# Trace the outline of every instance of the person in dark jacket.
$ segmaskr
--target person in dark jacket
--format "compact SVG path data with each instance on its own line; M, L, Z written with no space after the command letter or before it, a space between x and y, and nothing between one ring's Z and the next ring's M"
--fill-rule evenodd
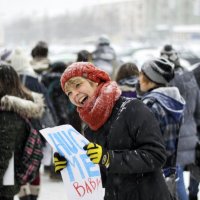
M92 54L87 50L83 50L85 49L81 50L77 53L77 57L76 61L79 62L92 62Z
M69 124L73 126L78 132L82 131L81 121L79 116L74 105L69 101L68 97L64 94L60 85L60 78L62 74L66 68L67 67L65 63L61 62L55 62L51 64L50 71L44 74L43 73L43 77L42 81L45 85L47 88L48 94L54 106L56 113L57 118L58 116L58 121L57 125ZM65 107L62 106L65 105Z
M49 51L48 44L44 41L38 41L36 45L35 45L31 51L32 61L31 60L31 65L32 65L35 72L39 74L43 74L41 73L45 71L49 68L50 61L48 57Z
M61 77L61 85L63 90L73 104L77 106L77 109L81 118L87 125L84 131L84 135L91 142L84 147L91 161L96 164L100 165L101 174L103 187L105 188L105 193L104 200L112 200L169 200L170 196L161 170L166 160L166 152L158 124L154 116L144 104L140 100L121 97L121 91L116 82L112 81L107 73L98 68L91 63L85 62L77 62L70 65L64 72ZM60 167L59 162L55 162L55 170L59 171L67 166ZM54 160L60 160L58 154L54 154Z
M182 124L180 128L180 133L178 146L177 159L178 174L177 189L178 196L180 200L195 200L197 199L199 180L198 182L192 172L194 171L195 165L195 148L198 141L198 128L200 124L200 92L196 81L193 72L185 70L180 64L179 57L177 51L170 45L165 45L161 51L160 56L165 58L169 60L170 62L174 64L175 74L174 78L171 80L170 85L175 86L179 89L180 93L183 97L185 99L186 103L184 111L184 119ZM186 190L183 173L186 169L190 171L190 181L188 191L189 189L189 198Z
M133 97L135 98L137 97L136 90L136 86L138 81L139 73L138 67L133 63L124 63L124 64L120 66L117 72L115 80L119 86L122 91L122 96L133 98Z
M44 104L42 96L40 94L34 93L23 87L17 74L15 70L11 66L4 64L0 64L0 128L0 179L0 199L5 200L13 200L15 195L19 192L20 188L19 178L16 176L17 172L21 167L21 161L23 154L24 146L30 131L27 124L25 118L31 119L41 117L44 111ZM14 153L14 184L8 185L4 184L3 179L7 168L9 164L9 161L12 157L12 153ZM28 199L23 197L19 199L34 200L34 195L32 199L29 195Z
M194 69L193 70L194 75L198 85L198 86L200 90L200 63L198 63L196 68Z
M57 116L56 116L54 108L50 98L48 96L46 87L40 82L38 76L30 64L30 61L25 51L21 48L15 48L11 53L8 59L10 59L10 62L12 66L17 72L23 85L24 85L29 89L34 92L36 92L42 94L44 99L45 105L45 110L42 116L38 119L36 119L32 120L32 123L35 129L39 131L40 130L44 128L51 127L55 126L56 124ZM46 173L46 168L49 173L50 164L51 166L52 156L52 150L49 144L43 138L43 146L44 144L43 151L45 152L43 161L42 162L45 166L44 168ZM30 184L32 188L34 194L36 197L36 191L39 191L40 185L40 173L38 173L38 175L34 181ZM44 160L48 162L44 163L43 162Z
M114 77L115 71L119 65L119 61L117 59L116 53L114 49L111 44L111 42L108 36L106 35L101 35L98 39L97 41L96 48L92 53L92 62L101 69L105 71L110 75L113 77Z
M177 174L176 169L176 163L178 144L180 128L182 121L184 112L185 102L183 98L180 94L178 88L168 86L169 82L173 79L174 75L174 66L168 60L161 58L163 59L153 59L145 62L142 66L140 76L139 75L140 90L145 93L141 98L141 99L151 110L155 115L159 123L161 132L164 139L165 145L167 152L167 161L163 169L163 173L165 177L166 182L171 193L173 197L173 199L177 199L176 188L176 178Z
M178 192L181 200L185 200L184 195L186 193L186 199L193 200L197 200L198 192L199 180L196 179L196 175L193 173L196 167L195 162L195 151L196 145L199 139L198 140L199 131L198 127L200 127L200 92L197 84L193 74L191 71L182 73L182 75L175 75L175 78L170 83L174 85L179 88L180 93L185 98L186 104L184 111L184 119L182 125L180 129L180 134L178 148L177 159L177 163L179 171L179 179L177 183L179 189ZM188 170L190 173L190 178L188 190L190 191L188 196L186 189L184 182L184 178L183 174L184 170Z

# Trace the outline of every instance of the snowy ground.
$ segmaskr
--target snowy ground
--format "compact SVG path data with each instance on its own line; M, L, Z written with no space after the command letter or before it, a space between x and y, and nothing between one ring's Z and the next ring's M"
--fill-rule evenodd
M48 176L48 175L43 173L43 171L41 171L41 182L42 180L41 187L41 192L39 197L38 200L64 200L65 196L64 195L65 191L63 183L60 181L61 182L56 181L52 181ZM189 174L188 172L184 172L185 181L186 187L188 187L189 181ZM18 200L18 198L16 196L14 200ZM199 200L200 198L200 192L199 194Z
M49 178L48 174L45 174L42 169L41 172L41 191L38 200L64 200L64 192L65 192L63 183L60 181L53 181L53 180ZM17 195L14 200L18 200L18 199Z

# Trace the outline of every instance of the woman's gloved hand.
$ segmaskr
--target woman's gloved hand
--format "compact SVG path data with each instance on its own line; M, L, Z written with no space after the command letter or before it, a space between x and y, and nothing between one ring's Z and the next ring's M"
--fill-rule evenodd
M60 154L56 152L55 151L54 156L53 162L55 167L55 172L58 173L66 167L68 162L66 158L65 157L60 155Z
M90 143L86 145L82 148L87 151L86 153L87 155L94 164L99 164L105 166L105 167L109 167L110 162L109 158L109 154L107 150L102 147L101 145L94 143Z

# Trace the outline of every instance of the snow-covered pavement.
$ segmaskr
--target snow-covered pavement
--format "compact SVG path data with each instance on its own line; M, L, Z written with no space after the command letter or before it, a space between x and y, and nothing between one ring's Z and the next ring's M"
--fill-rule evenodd
M50 179L48 175L44 175L43 173L42 178L41 190L40 197L39 196L38 200L65 200L65 190L64 185L62 181L52 181L52 179Z
M39 197L38 200L65 200L65 191L64 184L60 181L52 181L47 174L44 174L42 170L41 172L41 192ZM189 181L189 174L188 172L184 172L185 181L186 187L188 187ZM18 200L18 198L16 196L14 200ZM200 192L199 194L199 200L200 198Z
M38 200L65 200L65 194L64 196L65 190L64 185L62 181L55 181L49 178L49 175L44 173L42 169L41 172L41 189L40 194ZM17 195L14 200L18 200L18 199Z

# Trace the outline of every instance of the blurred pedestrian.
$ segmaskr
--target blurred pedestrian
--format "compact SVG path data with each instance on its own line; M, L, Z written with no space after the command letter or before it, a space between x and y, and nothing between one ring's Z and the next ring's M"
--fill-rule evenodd
M77 57L76 61L79 62L92 62L92 55L89 51L85 50L81 50L77 53Z
M160 57L167 59L169 61L174 64L174 69L175 67L176 74L181 74L185 71L188 71L183 67L182 67L180 63L180 59L178 53L172 46L173 45L167 44L161 49L160 53Z
M6 64L0 63L0 128L0 156L1 154L0 163L0 199L5 200L14 200L14 196L19 192L20 188L19 177L15 174L24 166L21 166L22 162L24 146L30 131L25 118L30 119L37 118L41 117L44 111L44 103L41 95L30 91L25 87L21 83L17 73L11 66ZM9 161L12 157L12 153L14 156L14 183L10 185L4 185L3 180L4 175L7 168L9 164ZM32 189L31 187L28 194L28 196L24 194L25 195L20 196L20 200L35 200L36 196L31 193ZM37 188L37 189L39 193L39 188Z
M21 48L14 48L12 52L9 57L9 61L15 70L16 70L20 77L22 83L28 88L32 91L43 94L45 102L46 107L44 114L41 119L40 122L40 126L39 124L38 130L48 127L52 127L56 125L57 118L54 107L49 97L47 92L47 88L44 85L39 79L39 78L37 74L33 69L33 67L34 66L30 65L30 60L25 51Z
M32 65L35 72L39 74L43 74L41 73L45 71L49 68L50 61L48 57L49 50L48 45L45 41L38 41L38 43L33 48L31 52L32 59L31 64Z
M32 91L42 94L44 99L45 105L45 110L43 114L40 118L36 120L32 120L33 125L38 131L44 128L50 127L54 127L56 125L57 117L52 103L51 100L48 95L46 87L40 82L37 73L35 72L30 64L30 60L28 56L25 51L21 48L15 48L11 53L9 58L10 62L13 67L17 72L23 85L24 85ZM44 166L45 172L49 172L51 167L52 159L52 149L45 139L43 139L43 143L44 147L43 146L44 156L42 162ZM33 184L35 188L40 187L40 173L39 173L35 180L30 184Z
M164 139L165 145L167 152L167 160L163 168L163 173L165 177L166 182L173 198L173 199L177 199L176 190L176 160L180 128L182 121L185 102L179 92L178 88L174 87L169 87L167 86L174 76L174 70L173 66L170 62L165 59L153 59L146 62L142 65L141 71L139 79L140 90L146 93L142 96L141 100L149 107L156 117L159 123L161 132Z
M61 62L56 62L51 64L50 69L47 73L44 74L42 82L47 86L48 90L49 97L50 97L54 105L57 117L58 117L58 121L57 125L69 124L73 126L77 131L81 133L82 131L82 127L80 118L78 114L74 105L70 102L68 97L64 94L60 85L60 78L62 74L67 67L68 66L64 63L60 61Z
M197 128L200 124L200 94L198 86L194 76L193 72L186 71L180 64L178 53L176 51L171 45L165 45L161 51L160 56L166 58L175 65L175 77L171 80L170 84L177 87L179 89L180 93L186 101L186 105L184 111L184 119L182 124L180 128L180 133L178 146L177 159L178 174L177 189L178 196L180 200L188 200L188 195L186 191L183 174L186 169L191 171L195 163L195 151L196 145L198 141L197 132ZM198 191L198 183L195 178L190 174L189 197L190 200L197 199L197 193L192 193L192 191Z
M98 39L97 41L96 48L92 53L92 59L94 64L103 70L107 72L110 76L114 77L115 71L119 65L117 58L116 53L114 49L111 45L111 43L109 37L106 35L101 35Z
M195 78L199 87L200 90L200 63L198 64L197 65L197 66L193 71Z
M83 62L76 62L69 66L64 72L61 77L61 85L63 90L70 100L76 106L81 118L87 125L84 131L84 135L90 142L84 147L90 160L94 163L100 165L101 174L103 186L105 189L105 200L127 200L131 199L138 200L148 200L152 199L157 200L166 200L170 199L169 193L162 174L161 169L165 161L166 154L162 138L158 124L154 116L142 102L136 99L121 97L121 92L116 82L112 81L107 73L99 69L91 63ZM61 166L56 161L55 170L59 171L66 166ZM59 160L59 156L55 155L55 159Z
M122 91L122 96L129 97L137 97L136 90L136 85L138 81L139 73L138 67L133 63L124 63L124 64L120 66L117 72L115 80L119 86Z

